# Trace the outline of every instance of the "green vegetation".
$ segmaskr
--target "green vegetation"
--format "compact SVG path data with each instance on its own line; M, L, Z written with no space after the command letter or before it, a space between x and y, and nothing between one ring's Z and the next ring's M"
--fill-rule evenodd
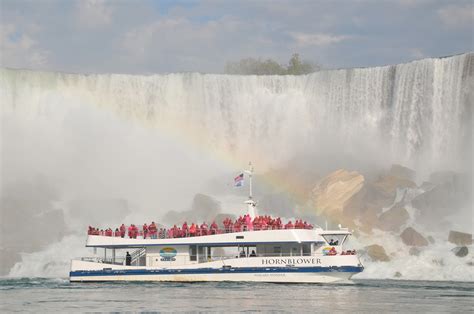
M251 58L246 58L236 62L228 62L225 67L225 73L228 74L251 75L300 75L315 72L322 68L318 65L308 61L300 60L299 54L295 53L292 56L287 65L282 65L271 59L266 60Z

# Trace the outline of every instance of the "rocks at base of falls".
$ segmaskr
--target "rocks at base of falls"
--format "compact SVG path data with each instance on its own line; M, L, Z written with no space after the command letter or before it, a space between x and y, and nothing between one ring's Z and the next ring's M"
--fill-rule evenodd
M417 247L411 247L409 250L409 255L414 256L419 256L421 252L421 250Z
M393 165L387 173L380 174L373 179L368 179L358 172L340 169L329 174L319 181L311 193L311 203L317 215L323 216L331 221L343 224L344 226L364 232L371 232L374 227L386 231L397 231L409 220L409 214L403 206L403 202L383 213L383 209L394 205L399 189L415 188L416 184L412 180L416 174L413 170L399 165Z
M389 172L390 175L401 178L411 181L415 180L416 175L415 171L407 167L397 164L393 164Z
M469 253L469 251L467 247L466 246L462 246L460 247L456 247L451 251L458 257L462 257L460 258L467 256Z
M170 211L165 214L163 218L164 222L172 225L174 224L186 222L191 223L193 222L196 223L204 221L208 222L212 222L221 211L221 204L216 200L210 196L202 194L196 194L192 202L190 210L180 212L174 211Z
M405 208L396 206L383 213L379 216L379 220L378 225L381 230L388 231L397 231L408 221L410 217L408 212Z
M410 246L414 246L418 247L422 246L426 246L429 244L428 242L421 234L411 227L407 227L400 235L400 236L404 244Z
M374 261L388 262L390 259L388 255L387 255L383 246L375 244L365 247L368 256Z
M448 238L448 241L459 246L463 246L470 245L473 243L472 236L473 235L469 233L465 233L457 231L450 231Z
M364 177L359 173L355 171L349 171L341 169L330 174L321 180L321 181L312 191L314 205L318 214L335 213L341 214L350 200L361 190L364 185Z
M417 221L425 225L433 227L440 227L441 220L447 212L452 213L458 212L463 208L469 207L472 202L469 190L470 186L469 178L465 175L450 171L436 172L430 175L429 182L424 182L421 187L425 192L415 197L411 202L414 208L418 209L419 213Z

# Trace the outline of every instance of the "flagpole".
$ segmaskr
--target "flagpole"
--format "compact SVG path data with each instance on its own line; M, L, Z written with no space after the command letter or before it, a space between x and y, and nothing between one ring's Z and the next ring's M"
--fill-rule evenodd
M251 162L249 162L249 173L248 171L249 175L249 199L252 199L252 180L253 168Z
M255 218L256 214L255 209L256 211L256 203L253 201L252 196L253 198L252 183L253 167L251 162L249 162L249 170L247 170L243 171L249 175L249 199L245 202L248 206L248 212L252 219Z

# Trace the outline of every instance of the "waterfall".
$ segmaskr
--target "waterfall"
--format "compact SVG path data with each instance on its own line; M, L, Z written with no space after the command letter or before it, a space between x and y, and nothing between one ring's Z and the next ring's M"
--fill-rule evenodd
M416 168L423 167L434 169L467 167L472 157L471 147L474 56L472 53L439 59L427 59L393 66L353 69L329 70L302 76L236 76L192 73L142 76L111 74L87 75L39 72L5 69L1 70L1 94L4 111L21 111L30 116L66 115L68 103L79 103L113 111L123 118L140 121L194 142L212 151L221 151L247 160L249 156L270 163L290 158L293 152L311 148L336 153L358 154L368 159L377 158L399 162Z

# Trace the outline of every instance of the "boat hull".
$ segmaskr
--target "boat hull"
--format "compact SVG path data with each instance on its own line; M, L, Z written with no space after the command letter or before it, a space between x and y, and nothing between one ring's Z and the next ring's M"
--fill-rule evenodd
M349 280L353 275L362 271L364 267L357 267L349 266L336 268L318 267L290 268L282 267L278 268L244 269L196 269L192 270L188 269L184 270L149 270L145 269L137 270L114 270L92 271L71 271L70 276L70 282L100 282L123 281L153 281L176 282L217 282L221 281L244 282L261 282L284 283L330 283Z

